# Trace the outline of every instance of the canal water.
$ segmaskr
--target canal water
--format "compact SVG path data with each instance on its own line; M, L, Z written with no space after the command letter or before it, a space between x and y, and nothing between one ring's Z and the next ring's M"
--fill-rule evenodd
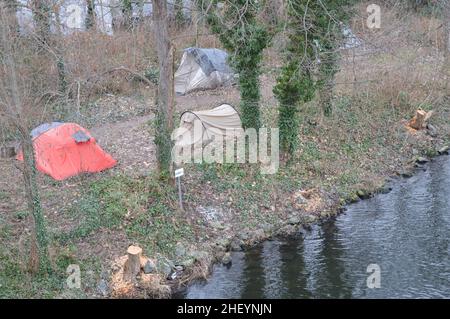
M183 298L450 298L450 156L443 156L434 160L421 171L409 179L399 179L392 184L393 191L348 206L342 215L318 225L294 238L267 241L249 251L233 253L231 266L216 265L210 278L206 281L193 284L183 294Z

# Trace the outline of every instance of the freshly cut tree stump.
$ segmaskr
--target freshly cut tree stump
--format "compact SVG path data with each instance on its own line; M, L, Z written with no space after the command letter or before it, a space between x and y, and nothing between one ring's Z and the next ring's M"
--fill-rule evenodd
M424 121L426 114L426 112L421 110L417 110L415 115L411 121L409 122L409 126L417 130L421 129L423 127Z
M130 246L127 251L128 258L126 262L125 261L123 276L125 281L131 281L135 279L136 277L140 272L141 266L142 248L141 248L137 246Z
M417 110L415 115L411 121L409 122L409 126L414 129L418 130L422 129L426 127L426 123L433 113L433 111L428 112L421 110Z

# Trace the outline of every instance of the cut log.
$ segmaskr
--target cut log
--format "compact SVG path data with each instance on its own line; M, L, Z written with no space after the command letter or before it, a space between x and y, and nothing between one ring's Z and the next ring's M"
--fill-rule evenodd
M124 270L123 275L125 281L133 281L140 272L141 268L141 266L142 248L141 248L137 246L130 246L127 251L128 258L124 266Z
M415 115L411 121L409 122L409 126L414 129L419 130L425 128L428 120L431 116L433 113L433 111L428 112L421 110L417 110Z
M15 156L16 154L15 147L11 146L0 146L0 158L10 158Z

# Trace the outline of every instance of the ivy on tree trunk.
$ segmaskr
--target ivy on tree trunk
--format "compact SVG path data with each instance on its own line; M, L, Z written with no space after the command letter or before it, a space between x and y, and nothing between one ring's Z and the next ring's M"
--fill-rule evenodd
M277 79L277 83L273 91L279 102L279 116L278 121L280 136L280 147L283 152L292 155L298 147L298 140L299 112L302 103L308 102L314 97L315 87L312 74L312 62L315 58L315 49L309 34L310 30L306 24L308 20L305 20L310 9L303 0L290 0L287 10L288 16L287 30L288 32L288 39L287 52L285 58L285 63L281 70L281 74Z
M132 7L132 0L121 0L122 12L124 20L124 23L127 29L131 28L132 24L132 16L133 12Z
M185 20L183 10L183 0L175 0L174 4L175 14L175 19L177 27L180 28L184 26L185 22Z
M87 10L85 22L86 29L88 30L94 27L95 25L95 5L94 0L86 0L86 4Z
M311 101L315 96L317 90L319 90L320 96L319 102L325 115L329 116L332 112L333 82L334 76L338 69L338 58L339 36L341 29L341 21L348 16L348 12L341 7L350 4L351 0L344 0L338 3L332 0L292 0L287 3L288 23L287 21L288 42L285 59L285 63L273 91L279 102L279 112L280 146L282 151L288 155L292 156L297 148L299 139L298 135L299 121L299 114L302 104Z
M33 18L36 24L37 34L40 41L44 44L48 43L51 29L51 23L50 19L51 15L51 8L48 0L34 0L32 8Z
M168 24L167 3L163 0L153 0L153 15L155 23L154 29L159 66L159 76L157 100L156 128L155 141L157 148L157 157L159 166L159 170L161 177L165 177L169 176L171 161L171 155L172 147L171 134L173 130L174 93L173 80L173 49L170 40L168 30Z
M260 112L259 108L260 98L260 83L259 78L264 49L270 43L270 38L265 26L259 22L256 16L260 9L258 0L230 0L223 4L223 8L218 8L218 0L205 0L198 3L200 10L206 14L206 21L213 33L217 34L224 48L231 53L230 63L239 75L239 81L241 100L241 113L242 123L244 128L254 128L258 130L260 126Z
M45 220L43 214L42 206L37 181L37 174L35 162L35 156L32 139L27 130L26 136L22 136L22 145L24 160L23 171L23 175L29 211L32 213L34 224L35 243L37 248L38 266L38 272L41 274L48 274L51 270L48 249L48 237Z

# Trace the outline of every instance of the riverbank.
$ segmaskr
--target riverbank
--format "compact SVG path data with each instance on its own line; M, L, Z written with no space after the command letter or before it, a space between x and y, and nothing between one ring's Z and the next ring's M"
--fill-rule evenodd
M300 231L293 236L273 238L244 251L232 253L232 265L215 265L208 280L194 283L178 294L176 298L199 299L205 298L232 299L267 299L365 298L450 298L448 268L450 257L448 250L450 223L450 200L448 196L450 189L450 156L440 156L424 164L409 178L397 178L388 184L392 191L345 206L343 213ZM377 285L370 285L368 280L376 269L380 270Z
M341 70L336 76L332 117L323 117L317 99L300 107L299 149L290 163L283 163L276 175L261 175L259 165L235 164L195 164L183 166L186 173L182 180L185 211L179 210L176 188L153 175L155 168L154 130L152 109L153 93L149 88L143 95L117 96L112 95L81 107L83 124L93 132L101 146L118 160L119 166L100 174L78 176L59 183L43 175L39 176L43 207L51 239L51 255L54 273L45 279L29 273L28 260L33 221L26 209L19 173L12 160L0 160L0 298L54 298L167 297L194 280L207 277L213 263L229 261L229 252L250 247L261 241L279 236L288 236L339 213L346 203L357 201L378 192L389 192L388 178L411 175L416 164L436 155L450 142L450 111L446 85L447 79L441 72L443 57L438 48L439 20L423 16L406 16L387 11L382 20L397 30L395 34L386 29L375 34L354 22L353 31L367 44L363 47L342 52ZM280 52L272 47L265 58L261 81L262 101L261 106L262 122L265 127L277 127L277 104L271 92L280 68ZM198 93L177 98L177 115L188 109L205 109L213 107L224 101L238 105L239 95L237 86ZM126 251L129 245L139 245L151 262L147 272L131 283L118 283ZM415 131L406 127L418 108L435 112L430 119L430 129ZM81 289L68 289L66 269L70 265L80 266ZM427 25L428 34L423 32L422 25ZM361 13L365 13L366 7L361 5Z
M367 176L360 171L354 175L353 184L343 184L327 187L322 183L312 188L296 190L285 194L285 198L289 198L292 205L283 205L277 202L276 206L263 205L259 208L269 211L265 215L267 219L261 218L258 226L242 227L233 224L233 228L241 231L231 234L224 232L213 241L209 245L205 250L206 254L200 268L193 271L188 270L187 274L171 285L175 293L185 290L185 285L199 279L204 279L210 272L214 263L221 263L225 265L231 262L230 252L245 250L251 248L265 240L283 237L295 236L310 229L316 224L321 223L341 213L346 204L352 203L369 198L379 193L387 193L391 191L390 183L397 178L409 178L417 171L422 170L423 165L438 155L448 154L448 130L441 138L436 136L424 144L422 139L426 138L427 132L411 132L405 127L407 134L413 134L411 145L404 145L402 155L394 161L385 163L385 171L371 171L371 178L367 180ZM369 160L365 163L370 167L376 165ZM274 214L278 217L271 223L266 221L272 219ZM284 214L279 212L280 207L284 208ZM397 167L393 170L389 170L393 167Z
M46 215L52 238L52 257L55 273L47 280L37 278L27 272L27 251L30 226L32 222L24 211L11 209L2 215L1 240L2 270L1 274L2 296L43 297L51 298L168 297L192 282L207 277L214 263L228 263L230 251L246 249L262 241L279 236L289 236L339 213L346 203L355 202L379 192L389 192L389 179L398 176L410 177L418 163L439 154L450 143L450 111L445 100L433 106L435 112L430 121L435 130L412 131L405 124L414 114L415 108L413 104L401 111L385 104L379 105L359 99L341 98L336 105L334 116L315 123L317 106L312 104L305 108L301 129L301 147L294 162L281 167L277 175L261 175L257 165L244 164L186 165L183 183L185 211L179 211L175 188L150 175L142 176L126 175L113 170L94 176L86 176L60 183L41 175ZM117 280L128 245L140 245L155 267L138 279L138 285L117 285ZM80 266L83 284L81 289L70 289L65 285L67 267L73 263ZM263 112L265 121L273 117L274 108L264 107Z
M426 129L418 131L410 130L405 124L414 113L412 109L404 114L394 112L384 105L377 108L371 103L371 112L359 104L348 103L342 110L336 109L334 118L326 119L320 124L311 124L306 116L302 125L304 148L299 152L297 162L282 166L277 175L260 175L258 166L240 164L226 165L185 165L186 175L183 179L185 202L185 211L178 211L176 195L172 187L160 183L151 176L137 180L124 177L107 178L102 181L101 192L97 194L104 207L120 207L118 211L127 212L126 221L118 227L125 232L129 244L139 244L155 266L157 274L140 277L140 285L132 287L115 282L124 263L113 261L111 288L111 297L168 297L196 280L207 278L214 263L229 263L230 252L249 248L265 240L280 236L289 236L340 213L345 204L367 198L376 193L389 191L389 179L410 176L417 167L440 152L445 153L449 141L450 125L446 103L434 106L433 132ZM115 253L123 255L127 247L123 248ZM336 126L336 120L347 125ZM339 132L323 133L338 128ZM118 197L112 199L110 195L118 193ZM141 195L144 202L135 199ZM320 141L322 135L328 137ZM311 105L311 112L316 107Z

